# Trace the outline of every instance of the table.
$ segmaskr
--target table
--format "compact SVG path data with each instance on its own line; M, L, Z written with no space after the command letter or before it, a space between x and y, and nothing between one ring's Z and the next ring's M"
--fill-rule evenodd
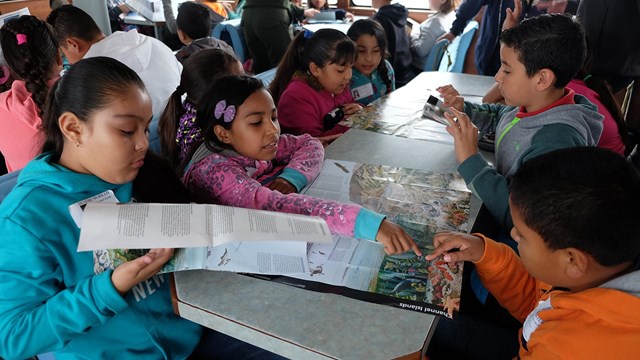
M296 359L419 359L434 330L437 319L431 315L361 301L333 294L314 292L232 273L208 271L190 271L174 273L174 307L180 316L284 356ZM457 166L452 145L416 139L409 139L362 130L351 129L326 149L326 158L398 166L444 172L454 172ZM437 73L424 73L406 86L404 91L415 92L429 84L453 83L462 93L482 95L493 83L489 78L463 74Z
M175 306L180 316L291 359L390 359L395 358L420 359L423 346L430 338L436 320L434 316L361 301L333 294L315 292L253 278L233 273L209 271L189 271L174 273L174 281L177 300Z
M340 21L334 22L322 22L306 24L302 26L303 28L314 32L320 29L326 29L326 28L338 30L346 34L348 30L353 23L353 21L348 22ZM354 21L367 18L369 18L365 16L354 16Z

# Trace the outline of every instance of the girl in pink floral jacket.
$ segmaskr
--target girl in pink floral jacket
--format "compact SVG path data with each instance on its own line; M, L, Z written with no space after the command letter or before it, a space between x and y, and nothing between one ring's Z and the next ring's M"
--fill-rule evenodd
M322 166L324 151L321 143L309 135L295 136L280 133L276 109L272 98L260 80L245 76L229 76L218 79L202 99L198 109L197 123L202 132L202 141L191 144L189 160L183 181L188 188L205 202L248 208L317 216L325 219L331 231L335 234L380 241L385 247L385 251L390 254L412 250L420 255L418 247L402 228L384 219L383 215L371 211L354 204L347 204L296 194L317 176Z

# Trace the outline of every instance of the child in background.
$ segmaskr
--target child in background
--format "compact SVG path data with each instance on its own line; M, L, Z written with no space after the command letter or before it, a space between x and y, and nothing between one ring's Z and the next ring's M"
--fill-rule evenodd
M348 129L332 121L324 122L325 116L335 108L342 107L345 115L352 114L362 108L354 100L348 88L356 55L355 44L342 32L332 29L321 29L314 33L308 30L299 33L291 44L278 68L274 79L271 83L270 90L278 106L279 117L283 132L297 135L307 133L320 139L326 145Z
M235 8L225 2L223 4L225 7L228 14L228 18L229 20L241 18L245 2L244 0L236 0L235 3Z
M41 125L48 90L52 83L56 81L62 68L62 62L53 29L43 21L33 16L22 16L5 23L0 31L1 37L0 42L6 63L16 78L11 85L11 89L0 94L0 152L4 155L7 171L14 171L22 168L39 153L42 142L38 132ZM10 75L6 74L8 80Z
M228 18L228 14L226 8L224 4L220 3L219 4L217 0L198 0L196 1L200 3L207 6L208 7L214 12L222 17L226 20Z
M47 16L47 21L54 28L59 47L68 60L72 64L84 58L103 56L111 57L122 62L135 71L142 78L151 97L154 115L159 115L165 107L168 98L178 84L182 67L168 47L157 39L140 34L135 29L126 32L118 31L106 37L92 17L80 8L69 5L65 5L54 10Z
M222 49L233 55L235 51L228 44L211 36L211 29L210 12L208 8L196 2L184 2L178 7L177 24L177 33L180 40L184 45L175 55L179 62L184 65L184 63L192 54L203 49Z
M77 62L50 90L43 127L46 140L41 154L24 168L16 186L0 205L0 230L4 237L0 244L0 336L0 358L26 358L54 350L56 358L133 359L186 358L200 353L202 348L215 348L217 352L201 358L217 358L228 348L257 352L262 350L212 331L203 331L200 326L176 315L172 307L168 276L155 274L173 253L173 249L152 249L146 255L99 274L95 274L92 252L76 252L81 226L70 216L69 207L99 194L118 202L147 201L148 184L132 184L149 166L147 131L152 115L151 101L142 81L131 69L111 58L97 57ZM184 201L189 201L188 194L175 177L162 178L148 174L147 178L165 182L161 193L151 200L169 202L166 197L181 192ZM212 338L219 347L208 347ZM244 354L230 354L239 359ZM136 294L129 290L137 286Z
M190 152L190 159L183 181L188 188L205 202L248 208L316 216L325 219L332 233L382 242L387 254L402 253L411 250L420 255L418 247L402 228L384 219L384 216L358 206L296 194L316 177L322 166L324 151L321 143L309 135L294 136L280 133L276 109L272 97L259 79L245 76L229 76L218 79L203 97L198 110L197 124L202 130L203 140L198 144L194 144Z
M395 73L397 87L403 86L416 76L411 68L410 38L406 30L408 14L408 10L400 3L391 4L391 0L372 0L372 7L377 10L373 18L381 24L386 33L389 55L389 60L392 65Z
M177 173L181 175L183 169L180 165L184 162L190 146L193 142L201 141L202 137L200 130L196 125L196 110L203 94L218 77L232 74L241 76L244 72L242 65L236 57L220 49L206 49L198 52L192 56L185 62L181 77L180 83L169 99L167 106L161 116L158 125L159 136L163 154L168 160ZM186 93L186 99L181 99Z
M357 51L357 56L353 68L353 75L350 84L350 91L355 101L365 106L384 95L395 90L395 78L393 69L391 65L385 58L387 54L387 46L385 33L383 28L377 21L369 19L362 19L355 22L348 30L347 35L350 38L356 43Z
M340 20L353 21L355 16L351 13L343 9L332 9L330 8L327 0L309 0L306 6L310 9L314 9L318 10L322 12L335 12L335 20Z
M510 248L478 234L440 233L434 237L435 250L427 259L443 256L444 261L473 261L483 283L508 311L521 322L519 358L562 359L634 359L640 350L640 314L637 310L640 305L640 224L637 220L637 209L640 202L640 178L635 168L619 155L604 149L582 147L563 149L542 155L523 164L512 178L510 185L510 206L514 225L511 234L517 243L520 257Z
M429 0L429 6L431 10L435 10L436 13L428 17L425 21L420 24L419 29L414 29L415 31L411 36L411 45L412 63L413 71L417 74L424 71L427 58L432 48L436 43L438 38L447 32L451 27L456 17L455 10L459 4L459 0Z
M586 48L584 33L579 23L564 15L554 14L530 18L502 33L500 53L502 65L495 78L508 106L497 104L475 104L465 101L451 85L437 88L446 105L451 107L451 113L446 114L450 124L447 130L453 137L459 173L501 226L506 229L512 226L509 210L507 184L509 179L521 164L541 154L561 148L596 145L602 132L602 116L597 113L597 108L584 97L565 87L583 65ZM478 152L478 127L482 134L495 132L495 169Z

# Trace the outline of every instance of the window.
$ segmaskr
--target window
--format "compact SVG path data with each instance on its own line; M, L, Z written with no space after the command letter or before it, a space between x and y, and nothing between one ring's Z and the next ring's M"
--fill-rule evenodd
M401 4L410 9L425 9L425 10L429 8L429 2L424 0L400 0L396 2ZM371 0L350 0L354 6L358 6L371 7ZM330 0L330 4L332 3Z

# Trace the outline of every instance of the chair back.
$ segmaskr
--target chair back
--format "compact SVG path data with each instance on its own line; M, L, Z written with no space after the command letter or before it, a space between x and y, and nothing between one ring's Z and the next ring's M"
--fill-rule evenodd
M473 39L474 34L478 29L479 25L477 21L470 21L465 28L462 34L454 39L447 47L439 67L438 71L445 71L457 73L462 73L466 54Z
M149 135L148 140L149 146L149 150L158 156L162 155L161 147L158 130L159 119L160 115L155 115L152 119L149 126Z
M277 67L271 69L255 75L255 78L259 79L263 82L264 86L268 88L270 84L270 82L274 79L277 69Z
M247 55L246 45L243 34L241 24L241 19L233 19L218 23L212 30L212 37L225 41L233 48L235 53L239 60L243 63L247 60Z
M0 204L4 199L15 186L17 182L17 180L20 170L14 171L0 176Z
M427 57L423 71L438 71L440 64L445 53L446 49L450 43L448 39L442 39L434 44Z

